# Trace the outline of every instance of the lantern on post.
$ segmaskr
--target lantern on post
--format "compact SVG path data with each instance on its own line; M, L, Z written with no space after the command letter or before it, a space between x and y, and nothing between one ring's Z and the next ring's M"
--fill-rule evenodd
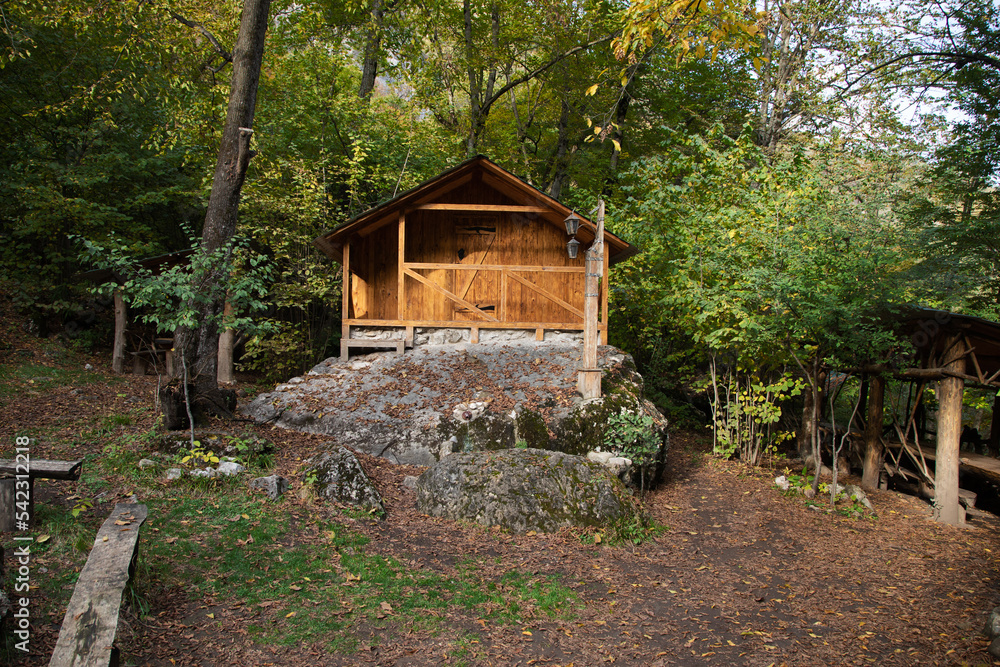
M572 237L567 244L567 251L570 259L577 259L580 242L575 237L576 233L578 232L581 220L572 210L570 215L565 218L564 222L568 236Z

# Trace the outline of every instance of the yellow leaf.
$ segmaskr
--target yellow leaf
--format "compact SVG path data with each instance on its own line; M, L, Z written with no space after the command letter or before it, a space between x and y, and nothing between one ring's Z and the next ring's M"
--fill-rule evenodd
M250 517L246 514L241 514L242 518L246 520L249 520Z
M618 152L621 152L621 147L620 143L616 140L612 138L612 142L615 148Z
M588 117L587 116L586 120L588 128L592 126L592 122L590 118Z
M108 536L106 535L104 536L103 537L102 542L107 542L108 540Z
M603 129L602 126L597 126L595 125L593 129L594 129L594 133L595 135L599 135Z
M531 632L529 631L523 631L522 634L526 636L533 636Z
M294 616L297 612L293 611L287 614L286 614L285 618L290 618Z
M50 538L51 537L47 534L43 534L43 535L38 536L35 541L36 543L40 544L45 542L49 540Z
M208 618L213 619L215 618L214 613L208 613L207 616Z
M594 84L587 88L585 92L586 97L587 96L591 96L595 94L598 89L599 85L600 84Z
M595 544L600 544L602 540L602 538L600 534L596 534L595 537Z

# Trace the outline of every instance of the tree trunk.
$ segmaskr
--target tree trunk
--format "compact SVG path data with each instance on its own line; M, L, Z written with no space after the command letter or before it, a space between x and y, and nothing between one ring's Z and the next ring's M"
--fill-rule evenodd
M964 389L964 382L961 378L948 377L939 381L938 398L939 404L937 430L935 481L935 518L941 522L954 525L962 523L959 502L959 457L962 426L962 397ZM964 345L957 336L951 336L946 343L947 356L943 365L946 369L961 373L965 371Z
M381 51L381 38L384 25L385 6L382 0L371 0L370 7L370 22L367 29L364 50L364 57L362 67L362 75L358 94L360 99L367 103L374 88L377 76L379 56Z
M271 0L245 0L237 41L233 54L233 71L228 109L204 227L201 248L203 252L210 253L226 248L235 233L241 189L252 154L250 146L258 85ZM225 299L224 281L230 265L227 261L216 263L204 273L194 277L196 289L202 294L218 293L218 297L199 307L198 329L179 328L175 334L175 347L186 366L190 382L195 388L193 400L201 403L201 408L226 414L225 398L218 390L217 381L218 325Z
M127 306L123 298L121 289L116 289L114 293L115 328L113 348L112 367L113 372L120 374L124 372L125 350L126 346L125 336L127 324Z
M882 468L884 461L885 449L882 441L883 413L885 379L879 375L875 375L870 379L864 437L865 447L863 459L863 466L862 487L866 490L874 490L878 488Z

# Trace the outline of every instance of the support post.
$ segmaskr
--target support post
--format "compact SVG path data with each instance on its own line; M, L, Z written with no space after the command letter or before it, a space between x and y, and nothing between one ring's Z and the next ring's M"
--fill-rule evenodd
M988 441L989 455L994 456L1000 456L1000 394L997 394L994 401L990 435Z
M233 351L235 339L235 330L231 328L227 328L220 332L217 365L217 381L221 384L230 384L234 383L234 374ZM231 320L233 308L231 303L227 300L224 306L224 322Z
M598 226L594 244L586 251L584 297L584 342L581 368L578 373L578 389L584 399L597 398L601 396L601 371L598 367L597 348L599 340L598 319L600 308L599 280L603 271L604 201L599 199L597 219Z
M126 343L125 336L127 324L127 306L124 301L121 289L114 290L115 331L114 336L112 363L112 369L114 373L123 374L125 369L125 351Z
M939 404L937 429L934 512L936 521L959 526L962 517L959 502L959 463L960 441L962 426L962 399L964 388L964 382L961 378L947 377L938 382L938 400ZM950 336L946 342L943 367L948 370L960 373L965 371L964 347L957 336Z
M863 462L862 488L866 490L874 490L878 488L884 461L885 449L882 440L884 393L885 380L880 374L871 376L867 400L867 412L864 436L865 448Z
M405 281L404 268L405 258L404 254L405 250L405 214L400 212L398 220L398 238L397 261L397 320L406 320L405 295Z

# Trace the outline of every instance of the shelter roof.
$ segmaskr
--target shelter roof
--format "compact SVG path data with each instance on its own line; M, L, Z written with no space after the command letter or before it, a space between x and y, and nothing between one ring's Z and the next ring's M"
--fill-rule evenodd
M970 358L974 362L969 366L978 366L978 373L979 377L989 377L1000 372L1000 323L974 316L921 307L913 307L904 312L903 319L904 329L909 332L911 341L916 348L921 359L940 358L949 337L958 334L963 335L971 351Z
M367 234L382 226L396 221L399 214L428 203L479 176L485 183L522 205L537 207L540 218L563 229L563 221L570 213L571 209L505 170L480 154L363 213L313 241L326 255L339 262L343 262L343 246L350 237L357 233ZM638 253L639 249L610 232L605 231L605 241L609 250L609 264L616 264ZM580 215L581 223L577 238L584 244L592 243L596 236L596 224Z

